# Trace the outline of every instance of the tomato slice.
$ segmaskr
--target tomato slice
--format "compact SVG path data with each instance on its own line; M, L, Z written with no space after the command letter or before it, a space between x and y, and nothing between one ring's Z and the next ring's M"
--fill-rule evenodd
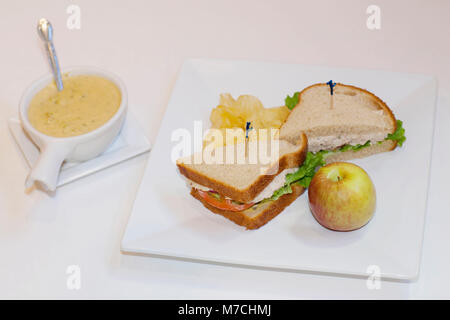
M214 196L209 192L197 189L197 191L202 199L209 204L219 209L230 211L234 211L236 212L245 210L249 208L255 204L253 203L245 203L239 204L232 201L234 200L227 199L217 194L216 193L217 197Z

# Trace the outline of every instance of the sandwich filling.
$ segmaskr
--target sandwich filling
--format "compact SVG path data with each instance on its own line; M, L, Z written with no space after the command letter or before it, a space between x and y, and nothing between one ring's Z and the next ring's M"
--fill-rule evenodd
M285 185L287 175L294 173L299 168L290 168L284 170L273 179L271 183L264 188L250 203L242 203L235 201L232 199L221 195L207 187L199 184L191 180L187 179L187 184L188 186L197 190L202 198L210 204L220 209L231 211L241 211L253 206L263 201L266 201L271 198L276 191Z

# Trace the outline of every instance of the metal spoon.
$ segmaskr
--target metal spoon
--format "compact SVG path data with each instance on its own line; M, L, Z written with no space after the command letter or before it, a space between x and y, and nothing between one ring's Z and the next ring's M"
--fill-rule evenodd
M59 91L63 90L63 86L61 74L59 65L55 49L53 43L53 29L51 24L46 18L41 18L38 23L37 27L39 36L44 40L46 49L55 80L58 90Z

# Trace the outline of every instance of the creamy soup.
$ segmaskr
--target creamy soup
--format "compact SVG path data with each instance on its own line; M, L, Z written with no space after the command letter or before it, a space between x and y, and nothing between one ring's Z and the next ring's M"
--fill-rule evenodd
M87 75L69 76L65 75L63 79L64 90L58 91L55 83L53 82L37 93L31 101L28 111L28 118L33 127L39 131L47 135L57 137L66 137L75 136L87 133L101 126L109 120L117 111L121 103L121 94L119 88L111 81L99 76Z

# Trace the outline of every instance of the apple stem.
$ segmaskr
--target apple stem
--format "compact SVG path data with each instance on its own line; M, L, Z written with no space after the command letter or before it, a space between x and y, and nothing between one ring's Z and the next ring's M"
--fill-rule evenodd
M333 181L333 182L337 182L342 180L342 177L340 175L338 170L337 169L333 169L335 170L332 170L328 173L327 178Z

